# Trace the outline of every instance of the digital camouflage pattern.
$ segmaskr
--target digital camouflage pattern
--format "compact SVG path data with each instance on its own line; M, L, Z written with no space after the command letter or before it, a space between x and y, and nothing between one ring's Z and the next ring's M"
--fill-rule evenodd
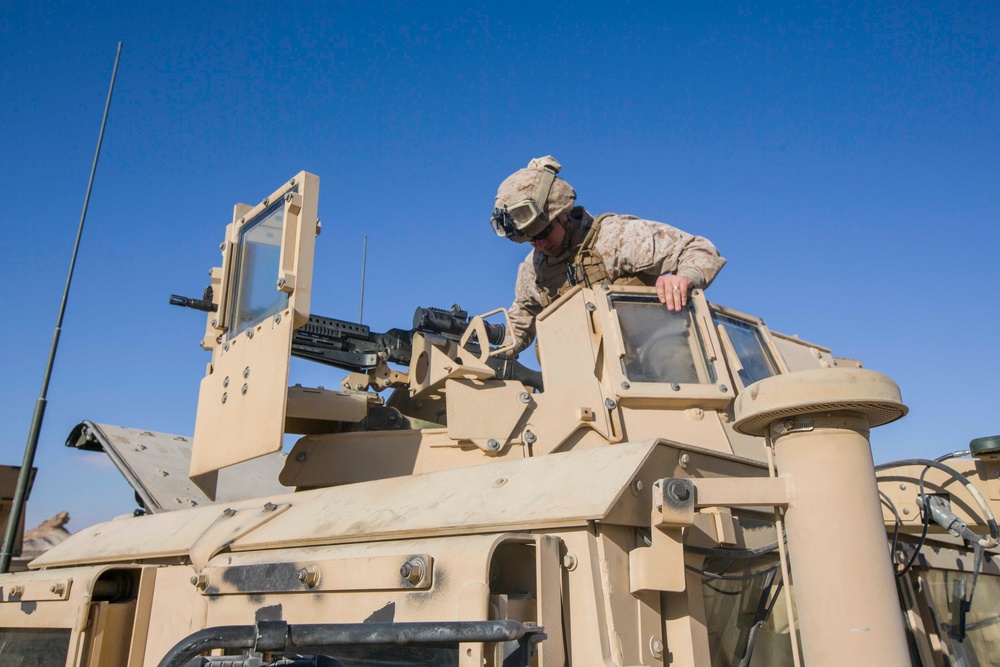
M668 224L642 219L632 215L604 214L593 250L602 258L608 283L632 276L649 276L653 278L666 273L675 273L691 280L693 288L704 288L709 286L726 262L708 239L690 234ZM510 326L505 344L513 343L518 353L528 347L535 338L535 318L549 302L539 285L566 274L568 261L572 261L575 249L581 244L594 219L584 208L574 207L570 216L569 243L565 252L557 256L547 256L533 249L519 267L514 301L509 310Z

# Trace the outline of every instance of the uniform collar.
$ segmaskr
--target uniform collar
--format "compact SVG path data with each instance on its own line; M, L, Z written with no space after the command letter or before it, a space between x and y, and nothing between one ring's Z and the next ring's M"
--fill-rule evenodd
M568 232L569 242L568 246L560 255L550 256L533 249L535 266L546 264L553 265L565 261L572 256L576 249L583 241L592 224L594 219L584 207L576 206L570 212L569 216L570 220Z

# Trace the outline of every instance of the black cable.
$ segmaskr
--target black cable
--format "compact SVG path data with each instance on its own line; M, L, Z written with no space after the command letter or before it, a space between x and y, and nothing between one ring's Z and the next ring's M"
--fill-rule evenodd
M730 549L703 547L692 545L685 545L685 550L702 555L713 557L740 559L749 559L775 551L778 547L778 541L752 549Z
M890 553L893 561L893 565L894 573L896 570L895 563L896 551L902 521L894 504L887 494L880 490L879 491L879 495L886 503L894 515L895 521Z
M727 575L710 572L696 568L690 565L685 565L686 569L699 574L707 578L728 581L742 581L764 576L779 569L781 565L775 565L768 569L742 575Z
M946 454L935 459L933 459L937 462L942 462L951 459L956 458L960 458L971 455L971 450L961 450Z

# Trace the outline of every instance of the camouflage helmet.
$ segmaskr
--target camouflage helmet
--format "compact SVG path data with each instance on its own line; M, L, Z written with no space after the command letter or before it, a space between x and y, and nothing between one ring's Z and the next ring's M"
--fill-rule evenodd
M551 155L531 160L526 168L517 171L502 182L498 189L491 223L498 236L503 236L520 243L527 242L542 232L553 220L572 209L576 196L574 189L565 181L556 177L562 166Z

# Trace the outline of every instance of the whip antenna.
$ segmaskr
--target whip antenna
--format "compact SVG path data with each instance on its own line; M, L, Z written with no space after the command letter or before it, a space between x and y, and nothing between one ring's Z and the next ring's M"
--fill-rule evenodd
M61 331L62 324L90 197L107 120L123 42L119 42L96 150L71 259L69 270L59 310L50 351L43 379L40 395L37 400L17 484L0 554L0 574L8 572L18 530L22 517L26 499L28 482L33 464L47 401L47 392Z

